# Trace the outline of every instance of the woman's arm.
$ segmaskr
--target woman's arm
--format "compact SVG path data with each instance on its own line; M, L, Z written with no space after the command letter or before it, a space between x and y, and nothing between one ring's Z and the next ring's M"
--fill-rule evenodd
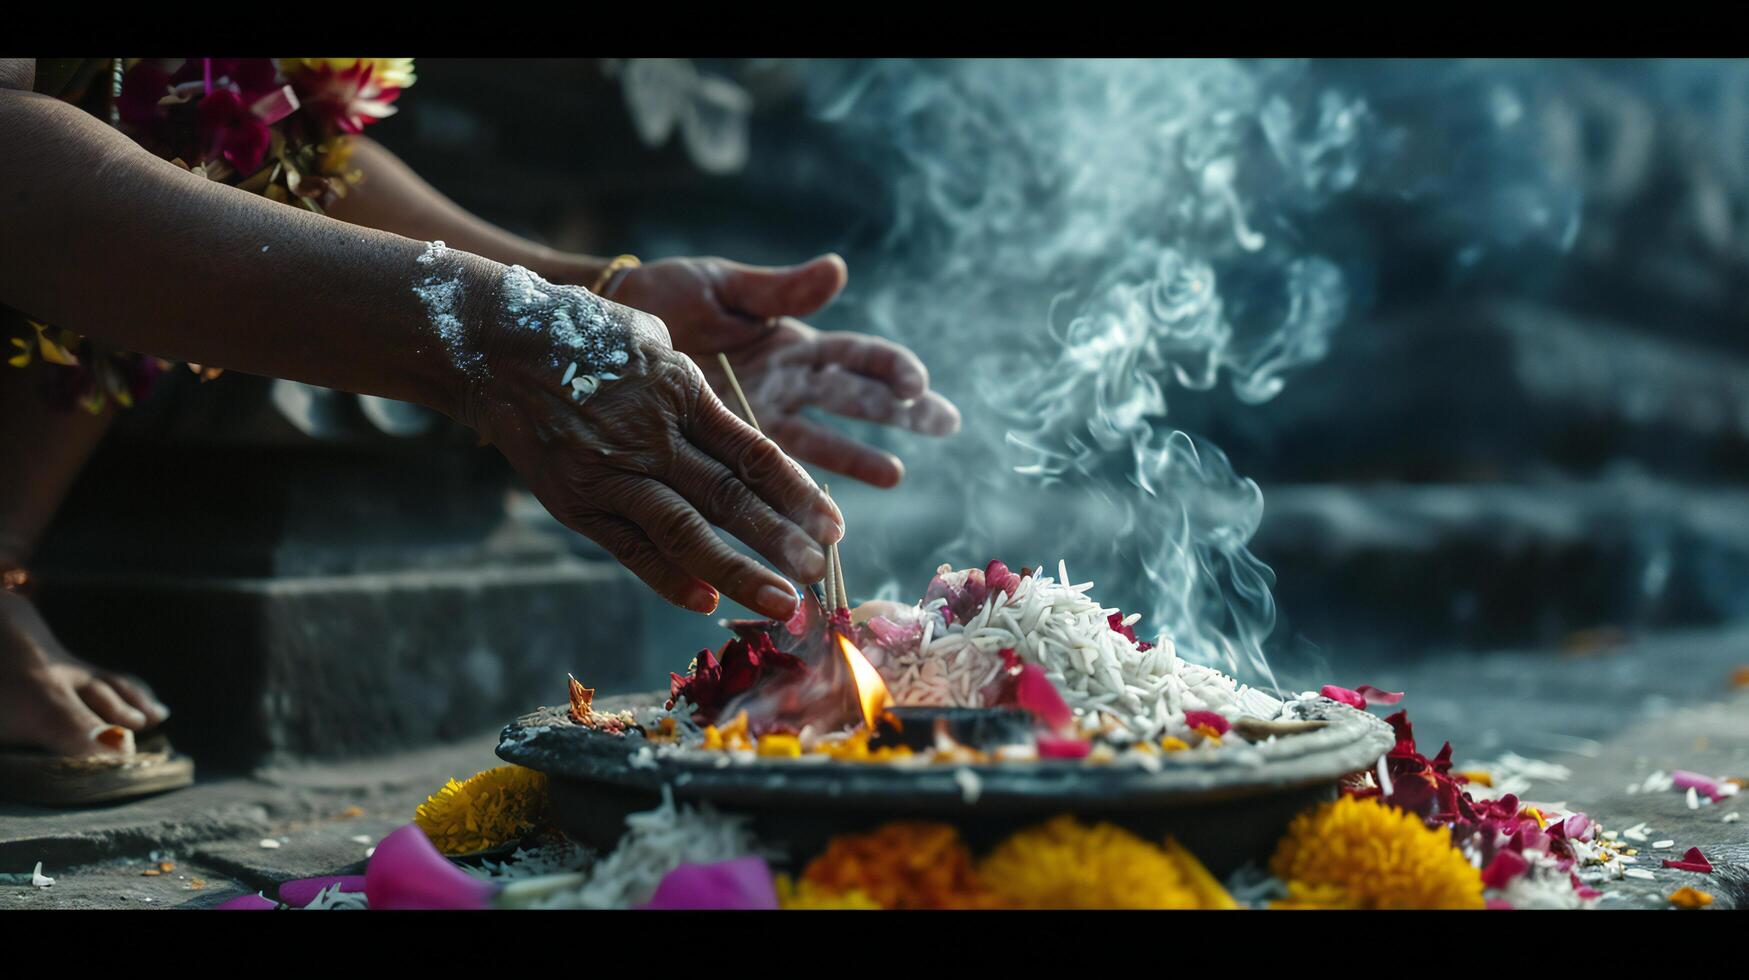
M488 257L508 265L522 265L553 281L583 284L593 283L606 265L606 260L552 249L495 226L464 209L430 185L397 156L368 137L357 137L351 162L365 173L365 181L326 209L329 215L340 220L422 240L441 240L452 247Z
M46 95L0 90L0 210L0 300L37 319L149 354L416 402L450 414L461 414L465 378L410 286L424 242L326 219L203 178L154 157L87 113ZM497 263L460 255L465 277L485 283L497 276ZM479 323L477 310L463 322Z
M898 484L905 471L900 459L803 416L810 407L941 437L958 430L958 410L943 396L928 389L928 371L912 351L880 338L852 332L821 333L797 319L825 307L845 285L847 273L841 258L828 256L788 268L761 268L714 258L678 258L651 263L626 274L613 291L615 299L663 318L676 348L694 358L721 397L728 386L715 354L729 356L767 433L795 457L883 488ZM437 239L508 264L522 265L553 281L592 285L606 264L602 259L556 251L499 229L450 201L384 147L361 138L353 160L366 172L366 183L328 210L334 217L418 238Z
M788 616L798 600L785 581L716 538L711 522L730 531L801 581L818 581L825 569L819 542L842 536L842 516L799 467L722 406L692 362L672 349L662 321L574 287L556 286L484 258L311 214L200 178L154 157L92 117L52 98L10 88L0 97L0 300L40 319L141 352L425 404L474 427L502 450L546 507L565 524L599 542L670 601L705 612L716 607L716 586L765 615Z

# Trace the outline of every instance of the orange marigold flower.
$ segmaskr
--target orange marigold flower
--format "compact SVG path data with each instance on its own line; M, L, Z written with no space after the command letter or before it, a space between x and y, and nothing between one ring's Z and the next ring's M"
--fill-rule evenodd
M805 869L801 880L828 894L841 895L858 890L885 909L1000 908L1000 902L978 881L969 852L951 825L900 821L889 823L869 833L837 836Z

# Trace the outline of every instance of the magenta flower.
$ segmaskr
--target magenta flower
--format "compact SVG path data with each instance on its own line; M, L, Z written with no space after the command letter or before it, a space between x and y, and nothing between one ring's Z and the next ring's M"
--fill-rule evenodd
M408 824L389 834L378 845L366 869L364 890L371 909L481 909L489 907L498 889L494 884L474 877L444 858L417 824Z
M752 856L706 864L687 863L677 866L662 879L651 899L640 908L651 910L775 910L779 907L771 871L763 858Z

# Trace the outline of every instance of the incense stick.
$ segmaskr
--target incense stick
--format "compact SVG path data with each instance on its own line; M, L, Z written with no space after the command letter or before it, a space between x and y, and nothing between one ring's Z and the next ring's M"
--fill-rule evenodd
M838 542L830 546L826 556L825 590L829 611L848 607L848 595L844 582ZM726 353L718 352L719 363L748 423L763 436L763 431L740 384ZM822 492L830 499L829 484L822 484Z
M849 598L840 555L839 543L834 543L830 550L830 558L839 593L839 608L849 609Z
M844 604L842 600L841 589L842 584L838 578L838 570L836 560L837 544L829 545L826 554L826 588L828 607L829 612L841 608ZM822 492L829 500L831 497L829 484L822 484Z
M717 356L721 367L741 407L745 418L754 429L763 435L763 431L754 414L749 402L725 353L719 352Z

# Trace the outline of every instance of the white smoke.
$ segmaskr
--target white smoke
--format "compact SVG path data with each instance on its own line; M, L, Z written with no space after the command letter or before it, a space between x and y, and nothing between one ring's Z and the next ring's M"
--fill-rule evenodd
M1280 392L1286 373L1322 358L1350 303L1339 265L1300 246L1293 221L1355 184L1364 162L1367 107L1338 90L1306 91L1298 64L1096 61L990 61L814 66L818 114L891 153L892 220L884 248L895 259L862 294L862 316L925 353L942 388L965 403L967 425L946 475L966 496L961 535L941 548L943 560L972 565L998 553L1014 564L1066 554L1073 565L1100 569L1104 601L1140 602L1152 629L1170 635L1186 657L1272 680L1261 646L1274 624L1271 572L1246 549L1262 517L1262 493L1213 447L1165 424L1172 387L1207 391L1226 377L1241 402L1260 403ZM1049 531L1017 541L995 529L990 503L1048 520ZM1242 301L1224 287L1229 274L1246 283ZM1015 555L1043 544L1049 554ZM1067 499L1078 513L1056 515Z

